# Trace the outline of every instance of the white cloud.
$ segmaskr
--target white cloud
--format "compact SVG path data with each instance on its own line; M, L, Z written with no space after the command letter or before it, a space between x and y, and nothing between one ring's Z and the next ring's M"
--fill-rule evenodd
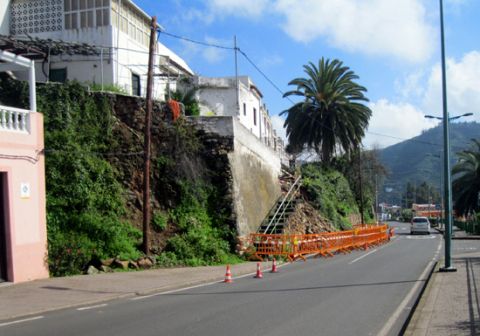
M296 40L302 42L307 43L320 37L325 37L333 46L353 52L360 52L365 54L390 56L411 62L422 62L428 59L433 50L434 40L437 36L431 25L427 22L426 11L421 0L388 1L382 0L340 0L330 1L304 0L300 6L296 0L277 0L275 9L286 17L286 22L283 26L286 33Z
M424 118L424 114L421 110L410 104L406 103L394 104L385 99L382 99L369 105L373 113L367 133L363 143L367 148L371 148L376 144L380 149L419 135L424 130L435 126L439 122Z
M205 60L209 63L214 64L212 63L217 63L223 60L227 55L226 49L222 49L214 47L205 47L202 52L202 55ZM213 38L208 36L205 38L205 42L209 44L217 45L228 46L232 44L232 41L228 41L220 39Z
M462 59L458 62L453 59L447 59L447 99L449 114L452 116L472 112L476 121L480 121L480 51L473 51L464 55ZM439 116L442 115L441 66L438 64L433 67L430 73L426 90L423 100L423 108L426 113ZM473 120L472 118L467 120Z
M209 0L208 5L211 10L218 15L226 16L230 15L251 18L259 18L263 13L269 3L269 0Z
M285 145L286 144L288 143L286 135L286 131L283 127L285 120L285 119L278 115L273 115L275 116L271 116L272 127L276 130L276 134L281 137L284 141Z

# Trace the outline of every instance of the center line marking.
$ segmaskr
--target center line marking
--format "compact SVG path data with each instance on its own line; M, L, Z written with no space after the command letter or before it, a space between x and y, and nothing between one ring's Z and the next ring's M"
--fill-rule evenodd
M0 323L0 327L16 324L17 324L30 321L42 319L45 317L43 316L37 316L35 317L24 319L13 321L10 322Z
M100 305L89 306L85 307L77 308L77 311L81 311L93 309L98 308L104 307L108 305L109 304L98 304Z
M377 251L377 249L375 249L355 259L348 263L348 264L352 264L356 262L373 253Z

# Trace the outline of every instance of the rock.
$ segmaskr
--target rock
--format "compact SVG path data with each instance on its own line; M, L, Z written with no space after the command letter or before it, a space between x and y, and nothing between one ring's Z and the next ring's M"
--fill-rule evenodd
M102 272L109 273L114 271L111 268L111 267L103 265L102 265L100 269Z
M133 261L129 261L128 263L128 267L132 269L139 269L139 266L137 262Z
M152 261L148 258L146 257L142 257L144 258L139 258L137 261L139 267L143 269L147 269L152 267L153 265Z
M110 267L113 263L115 259L114 258L111 258L107 259L101 260L101 264L102 266L106 266Z
M128 269L129 265L129 261L124 261L117 259L115 259L112 264L111 266L116 268L120 268L126 270Z
M87 273L88 275L99 274L100 272L97 268L92 265L90 265L87 270Z

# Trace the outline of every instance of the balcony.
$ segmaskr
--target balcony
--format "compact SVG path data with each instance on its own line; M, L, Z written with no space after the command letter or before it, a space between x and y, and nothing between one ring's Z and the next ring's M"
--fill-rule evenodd
M21 109L10 107L0 105L0 131L6 131L10 132L23 133L27 134L30 133L30 111L28 110Z

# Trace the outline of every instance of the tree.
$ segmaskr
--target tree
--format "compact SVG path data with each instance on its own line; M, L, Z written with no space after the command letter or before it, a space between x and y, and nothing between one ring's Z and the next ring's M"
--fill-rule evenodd
M458 161L456 165L452 168L453 182L452 186L455 205L454 207L458 215L464 215L474 211L476 212L480 210L479 198L480 188L480 140L472 139L472 150L465 150L457 153Z
M183 104L185 108L185 116L200 116L200 107L196 97L197 89L198 88L192 87L185 89L178 89L171 93L171 98Z
M295 85L296 89L285 93L283 97L295 96L302 97L301 101L281 113L287 115L285 125L288 139L290 144L295 147L301 147L305 146L316 151L322 161L329 163L339 147L346 153L350 153L360 144L372 112L364 103L368 101L364 94L367 89L353 81L360 78L339 60L335 59L331 61L322 57L317 66L311 62L303 67L307 78L297 78L290 81L288 85Z

